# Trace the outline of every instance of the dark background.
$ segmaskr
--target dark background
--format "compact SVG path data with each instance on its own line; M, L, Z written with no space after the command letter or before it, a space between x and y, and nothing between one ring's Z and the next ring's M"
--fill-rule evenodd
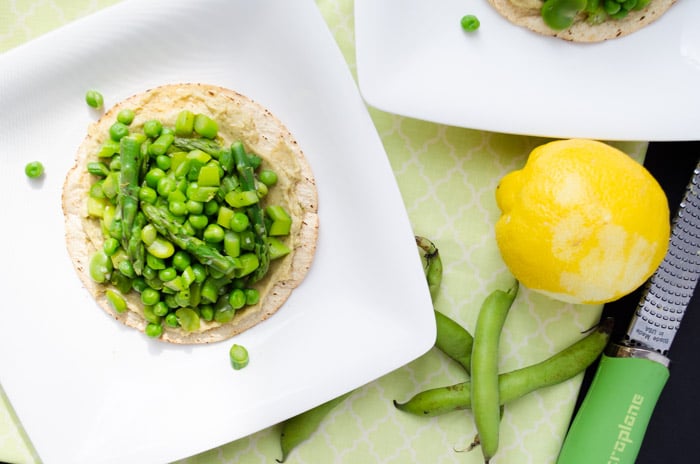
M636 464L668 464L696 462L700 456L700 363L697 357L700 353L700 290L696 289L668 355L670 359L670 377L660 397L651 419ZM650 142L644 164L661 185L667 195L672 217L682 198L686 186L700 157L700 141L687 142ZM616 319L613 340L621 340L641 295L641 289L604 307L603 316L611 316ZM587 370L576 408L580 405L596 370L596 363ZM630 201L634 201L635 192L630 192Z

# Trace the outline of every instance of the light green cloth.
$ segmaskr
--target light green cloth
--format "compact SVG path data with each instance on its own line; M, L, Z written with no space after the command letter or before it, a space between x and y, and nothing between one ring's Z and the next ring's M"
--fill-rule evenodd
M498 255L492 227L499 214L493 195L500 176L523 165L529 151L545 139L479 131L434 124L369 109L388 155L416 234L431 238L439 248L445 266L443 285L435 306L473 331L479 306L486 295L496 288L506 288L512 279ZM470 412L460 411L433 418L414 417L395 410L391 400L402 401L425 389L465 381L465 374L436 349L354 392L331 412L313 438L297 448L287 460L289 464L341 463L346 464L415 464L483 463L480 451L463 452L476 433ZM501 345L501 371L508 371L540 360L569 345L598 320L601 308L564 305L522 289L507 319ZM553 464L568 424L582 376L571 381L533 393L508 405L501 423L501 446L493 464ZM118 0L5 0L0 3L0 53ZM280 457L278 425L180 462L190 464L233 463L270 463ZM0 461L31 463L39 461L0 387ZM354 74L355 70L353 0L315 0ZM637 160L643 159L647 143L616 143Z

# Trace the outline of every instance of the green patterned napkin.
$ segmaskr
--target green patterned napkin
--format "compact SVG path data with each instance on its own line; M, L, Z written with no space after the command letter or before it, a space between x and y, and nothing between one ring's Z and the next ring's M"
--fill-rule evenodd
M430 123L368 109L380 135L402 193L415 233L432 239L439 248L445 267L443 285L435 307L473 331L478 309L485 296L496 288L506 288L513 279L500 259L492 229L498 215L493 192L501 176L524 165L529 151L546 139L471 130ZM460 411L433 418L414 417L394 409L392 400L402 401L427 388L448 385L466 380L464 372L434 348L418 359L358 389L331 412L313 438L296 449L286 461L290 464L342 463L346 464L483 463L480 451L464 451L476 433L469 411ZM501 371L509 371L541 360L574 342L599 319L601 307L566 305L521 289L507 320L501 344ZM531 394L506 406L501 429L501 446L493 464L553 464L569 422L582 376L572 380ZM0 4L0 53L41 34L113 3L118 0L6 0ZM185 460L181 464L240 463L272 463L279 456L279 426L275 426ZM29 463L39 462L29 442L0 388L0 461ZM355 70L353 0L315 0L354 74ZM639 161L643 159L647 143L614 143Z

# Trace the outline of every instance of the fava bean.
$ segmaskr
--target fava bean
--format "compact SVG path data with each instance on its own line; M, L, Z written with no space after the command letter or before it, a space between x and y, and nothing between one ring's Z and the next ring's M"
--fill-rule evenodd
M472 407L474 420L479 436L482 453L487 464L498 450L499 438L500 414L498 368L500 335L507 315L518 291L517 281L507 292L497 290L488 295L480 309L475 330L471 364L472 381L471 385Z
M282 455L281 459L277 459L277 462L282 463L286 460L292 450L311 437L318 428L326 416L338 405L346 398L350 395L350 392L330 400L322 404L286 420L282 425L280 440Z
M426 238L421 236L415 236L416 243L423 253L424 265L424 269L430 292L432 298L435 300L442 281L443 267L439 251L433 242Z
M102 283L109 281L113 268L112 262L109 256L102 250L98 250L91 258L89 268L89 273L91 277L95 282Z
M459 324L452 319L435 309L436 327L437 332L435 346L451 358L457 362L465 369L468 374L471 370L471 362L473 342L473 338L471 334Z
M586 336L554 355L538 363L499 375L498 380L499 404L504 405L539 389L557 384L572 378L585 370L600 356L609 341L613 326L613 318L607 318ZM404 403L394 402L395 408L415 415L428 416L435 416L472 407L471 382L467 381L448 386L426 390L417 394Z

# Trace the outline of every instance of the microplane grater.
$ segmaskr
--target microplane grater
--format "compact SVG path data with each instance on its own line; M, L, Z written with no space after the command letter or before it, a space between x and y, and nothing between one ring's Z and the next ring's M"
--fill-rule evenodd
M624 340L610 343L602 354L590 386L569 429L556 464L589 464L593 463L634 464L655 407L670 374L668 352L678 329L686 308L692 298L700 272L700 162L698 162L673 220L668 250L662 262L645 286Z
M646 284L634 315L630 323L626 338L627 343L648 348L663 355L667 354L688 304L693 295L700 272L700 162L699 162L687 187L673 222L669 247L667 252L657 271Z

